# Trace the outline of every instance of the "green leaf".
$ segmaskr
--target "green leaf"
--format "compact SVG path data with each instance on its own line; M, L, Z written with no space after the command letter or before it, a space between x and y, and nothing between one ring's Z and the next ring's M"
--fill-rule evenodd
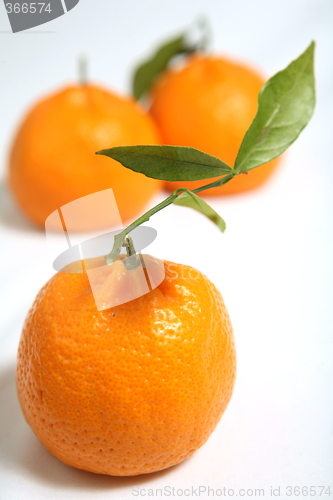
M192 208L200 212L207 217L218 226L221 231L224 232L226 228L226 223L207 203L194 193L184 187L184 191L173 201L173 204L187 207Z
M295 140L311 118L315 104L315 87L313 65L314 49L315 45L313 41L305 52L296 60L291 63L287 68L273 76L262 88L258 97L258 108L257 113L241 144L235 163L234 169L238 171L247 171L266 163L279 155L289 147Z
M175 56L196 51L206 51L209 44L211 31L209 23L205 17L200 16L186 32L162 44L150 58L142 63L134 72L132 84L132 95L138 100L150 89L157 76L165 70L169 63ZM193 30L198 31L196 38L190 35Z
M132 146L116 147L100 151L95 154L104 155L114 159L127 168L152 178L170 181L188 181L201 180L225 175L234 171L229 166L217 158L193 148L176 146L138 145L140 146Z
M186 44L185 35L182 34L161 46L150 59L141 64L135 71L133 78L132 91L133 96L138 100L144 93L148 91L156 78L167 66L169 62L174 56L185 52L189 50L189 48Z

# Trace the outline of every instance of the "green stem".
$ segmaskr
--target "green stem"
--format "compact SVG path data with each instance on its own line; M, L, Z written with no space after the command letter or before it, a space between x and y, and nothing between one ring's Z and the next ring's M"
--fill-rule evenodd
M125 265L128 270L132 270L138 267L140 263L140 261L137 257L133 242L130 236L126 235L124 241L125 242L121 245L126 248L127 258L124 262Z
M212 43L212 29L210 24L208 20L205 16L200 16L197 21L197 23L202 32L201 46L200 49L207 53L210 52Z
M78 60L78 70L79 82L81 86L87 85L88 80L87 73L88 62L87 61L87 57L83 55L81 55Z
M173 203L174 199L177 197L179 189L177 189L166 199L148 211L128 226L121 232L115 236L114 245L111 252L105 258L108 265L112 265L119 254L122 246L124 243L125 237L132 231L143 223L149 221L150 217L156 213L169 205Z
M126 234L125 240L122 246L126 247L127 256L130 257L134 255L136 255L136 253L132 239L127 235Z
M107 265L112 265L120 253L122 246L126 246L127 250L129 245L126 245L125 240L128 234L143 223L149 221L150 217L166 207L172 204L180 192L184 191L184 188L178 188L167 198L144 214L128 226L121 232L115 236L112 251L105 258ZM193 190L192 192L195 193L201 192L205 190L224 185L231 180L234 176L240 174L237 172L225 176L213 182Z
M229 182L235 175L238 175L236 173L232 173L220 179L209 184L205 185L193 190L193 193L198 193L203 191L209 189L222 186Z

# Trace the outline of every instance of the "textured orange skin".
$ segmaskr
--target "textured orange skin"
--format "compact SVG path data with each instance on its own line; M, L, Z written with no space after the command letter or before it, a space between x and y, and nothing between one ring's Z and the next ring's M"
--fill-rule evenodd
M189 58L184 68L166 71L157 81L152 90L152 102L150 112L160 130L163 144L193 147L219 158L229 165L233 167L241 142L257 111L258 94L265 80L252 70L242 65L235 64L220 57L195 55ZM209 196L236 193L258 187L270 176L278 162L277 158L253 170L247 175L240 175L224 186L205 191L203 196ZM194 189L216 179L210 179L206 181L180 182L165 183L169 191L183 186Z
M103 156L94 155L96 151L117 146L144 144L160 144L160 138L157 129L150 116L131 98L117 96L97 86L88 85L67 87L49 96L34 106L25 118L16 136L11 150L9 168L9 184L18 204L28 217L37 224L44 227L46 218L55 210L63 205L83 196L109 188L113 189L123 222L138 215L152 196L161 186L161 181L151 179L126 169L117 162ZM86 230L95 229L87 226Z
M26 420L40 440L52 454L68 465L93 472L121 476L134 475L156 471L175 465L191 455L205 443L220 419L231 397L235 379L236 364L234 340L230 319L221 295L214 285L200 272L188 266L165 262L166 277L158 288L131 302L100 312L96 310L86 274L72 274L58 273L41 289L26 319L18 349L17 380L18 397Z

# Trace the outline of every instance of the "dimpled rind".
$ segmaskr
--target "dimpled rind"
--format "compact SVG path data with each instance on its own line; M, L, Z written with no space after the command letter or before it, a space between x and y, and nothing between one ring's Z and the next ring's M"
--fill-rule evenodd
M166 277L158 288L135 300L103 311L97 311L86 274L58 273L41 289L26 319L19 345L17 371L17 387L20 404L27 421L39 439L52 454L68 465L93 472L121 476L153 472L175 465L191 455L204 444L218 423L231 397L235 380L236 362L234 340L230 319L221 295L214 285L200 272L188 266L165 262Z

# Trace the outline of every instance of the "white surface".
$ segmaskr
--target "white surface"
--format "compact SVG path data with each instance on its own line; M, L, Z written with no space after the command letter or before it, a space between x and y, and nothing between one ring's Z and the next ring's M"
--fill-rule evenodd
M147 54L153 42L187 25L200 13L206 14L213 26L215 48L255 62L270 75L284 67L307 47L311 39L317 39L316 65L318 102L313 120L285 157L282 167L263 189L246 195L210 200L215 209L226 219L228 227L224 235L197 213L178 207L168 208L150 220L159 233L148 252L159 257L193 265L212 279L224 296L234 326L238 359L238 375L233 398L223 418L208 442L188 460L175 468L151 475L124 479L95 475L69 468L50 455L37 440L23 418L16 399L14 377L15 356L24 317L38 290L53 273L47 257L44 235L31 227L12 205L3 187L0 192L0 347L0 499L14 500L134 498L133 488L141 488L139 497L148 496L148 489L169 487L183 490L201 485L215 489L226 487L241 496L240 489L264 488L266 499L273 498L270 488L280 486L281 498L297 498L294 494L287 496L286 486L330 486L333 496L332 358L333 346L332 309L333 253L332 228L333 222L331 149L333 6L331 1L282 0L278 2L237 0L233 2L206 0L124 0L120 2L81 0L77 7L66 15L29 33L11 34L4 8L0 4L1 77L0 168L4 173L9 140L24 110L39 96L75 77L75 61L79 53L86 53L90 61L90 74L97 80L124 91L128 88L130 69L136 59ZM212 498L207 493L201 491L201 498ZM242 497L252 497L250 491Z

